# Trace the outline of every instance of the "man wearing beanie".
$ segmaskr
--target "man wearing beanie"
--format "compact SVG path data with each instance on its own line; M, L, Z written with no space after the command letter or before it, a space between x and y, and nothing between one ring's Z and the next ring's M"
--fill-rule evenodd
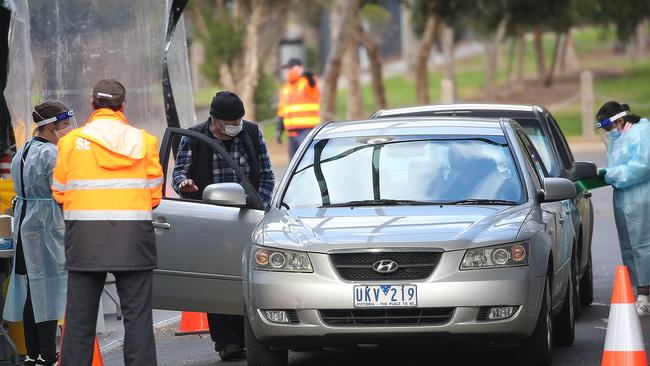
M244 106L240 98L234 93L227 91L217 92L212 101L208 120L189 129L216 140L221 141L232 159L244 173L266 203L270 203L275 180L263 135L256 124L241 119L245 113ZM181 197L200 200L206 186L216 183L243 183L220 154L215 154L211 148L195 139L183 137L180 143L173 174L172 187ZM220 314L207 314L212 339L215 343L215 349L223 361L245 358L244 325L244 316Z

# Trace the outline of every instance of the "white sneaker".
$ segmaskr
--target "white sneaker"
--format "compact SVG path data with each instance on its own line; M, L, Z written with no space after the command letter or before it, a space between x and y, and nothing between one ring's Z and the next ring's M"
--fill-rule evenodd
M639 295L636 302L636 306L637 312L639 316L650 316L650 303L648 299L648 296L640 295Z

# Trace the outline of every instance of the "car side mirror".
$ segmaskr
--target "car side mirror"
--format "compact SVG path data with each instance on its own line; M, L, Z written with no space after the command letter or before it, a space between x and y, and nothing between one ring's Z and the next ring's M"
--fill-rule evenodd
M574 183L567 179L563 178L544 178L544 195L543 202L553 202L576 198L577 193Z
M202 200L209 203L222 206L245 207L247 203L247 197L244 189L240 184L234 183L220 183L208 185L204 190L202 196Z
M595 163L590 162L576 161L573 165L568 171L568 179L575 182L580 180L593 178L598 175L598 169Z

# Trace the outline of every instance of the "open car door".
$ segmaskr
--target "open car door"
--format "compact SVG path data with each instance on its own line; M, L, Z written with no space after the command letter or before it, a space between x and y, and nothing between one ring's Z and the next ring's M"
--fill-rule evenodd
M161 143L160 158L165 174L164 192L162 202L153 212L158 259L158 267L154 273L153 307L160 309L236 314L243 314L243 291L241 267L243 248L251 242L251 234L264 215L265 205L251 184L227 153L222 143L192 131L176 128L168 128ZM178 162L182 152L178 150L182 139L184 143L193 142L208 145L212 152L224 156L237 175L242 178L246 199L239 207L215 204L199 198L193 199L182 198L172 188L174 170L183 166Z

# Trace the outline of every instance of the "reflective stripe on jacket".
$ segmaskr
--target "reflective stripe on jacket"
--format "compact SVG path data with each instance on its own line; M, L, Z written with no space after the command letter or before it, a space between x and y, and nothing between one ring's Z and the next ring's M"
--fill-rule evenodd
M158 205L162 197L163 176L158 154L157 139L143 130L131 127L122 113L106 109L98 109L90 117L86 125L71 132L62 138L58 143L59 154L53 174L52 190L54 199L63 205L66 224L66 269L81 271L138 270L153 269L156 263L155 240L152 224L152 209Z
M312 87L304 75L294 83L285 83L280 92L278 108L278 116L283 118L284 128L289 132L304 129L311 129L320 123L320 91L317 84Z

